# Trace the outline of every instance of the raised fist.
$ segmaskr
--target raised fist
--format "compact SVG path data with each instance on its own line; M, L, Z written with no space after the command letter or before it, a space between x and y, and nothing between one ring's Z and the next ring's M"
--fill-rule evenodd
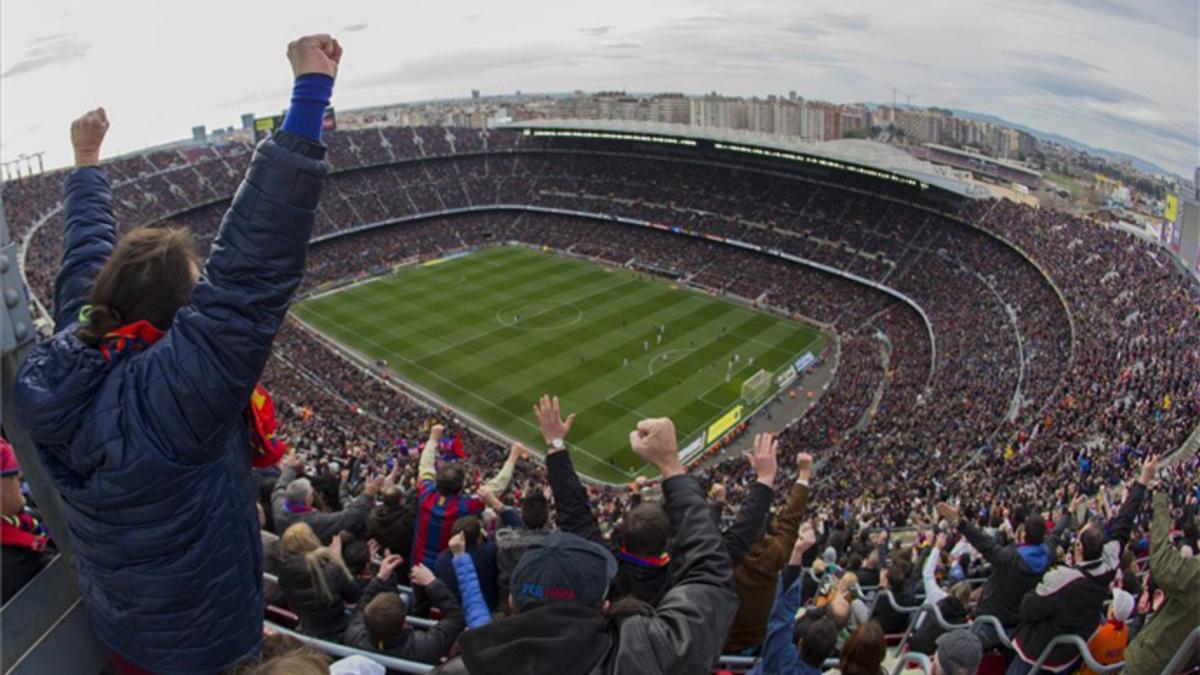
M440 439L444 431L444 426L440 424L436 424L431 427L430 432L430 439L435 440Z
M675 426L669 418L655 418L640 421L635 430L630 433L630 444L636 454L658 468L664 479L686 473L679 459Z
M104 108L100 107L86 113L71 123L71 140L74 151L76 167L99 165L99 155L101 146L109 126L109 122Z
M426 587L433 583L436 579L435 575L427 567L422 564L417 564L411 569L410 576L411 583L415 586Z
M289 43L287 49L287 55L296 78L308 74L324 74L336 79L339 64L343 51L337 40L326 34L319 34L302 37Z

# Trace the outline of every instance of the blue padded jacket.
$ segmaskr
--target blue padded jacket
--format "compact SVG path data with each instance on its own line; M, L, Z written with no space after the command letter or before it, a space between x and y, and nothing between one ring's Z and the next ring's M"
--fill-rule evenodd
M243 414L301 278L326 167L323 145L281 131L261 144L222 224L198 283L162 339L144 351L124 350L110 362L76 336L81 309L89 300L94 279L116 244L112 189L100 168L77 169L66 179L64 259L55 284L55 335L32 351L20 369L15 397L18 414L34 439L40 456L65 503L80 585L97 636L115 652L156 674L220 672L257 653L263 640L262 553L255 504L257 483L251 471L249 433Z

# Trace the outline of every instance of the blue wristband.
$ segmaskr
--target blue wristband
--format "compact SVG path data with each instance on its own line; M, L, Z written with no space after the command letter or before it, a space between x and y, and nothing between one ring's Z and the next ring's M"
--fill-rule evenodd
M325 110L330 103L334 81L332 77L322 74L311 73L300 76L295 80L291 102L282 126L283 130L317 141L321 141L322 123Z

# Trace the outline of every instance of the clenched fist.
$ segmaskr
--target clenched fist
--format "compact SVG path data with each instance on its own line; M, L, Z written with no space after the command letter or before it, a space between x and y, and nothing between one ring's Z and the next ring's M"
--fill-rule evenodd
M635 430L630 433L630 442L633 452L658 468L664 480L686 472L679 460L675 426L669 418L655 418L640 421Z
M88 112L71 123L71 139L74 151L76 167L95 166L99 164L99 158L100 148L110 124L103 106Z
M289 43L287 49L287 55L292 67L295 78L308 74L324 74L336 79L338 68L343 51L338 41L327 34L319 34L302 37Z

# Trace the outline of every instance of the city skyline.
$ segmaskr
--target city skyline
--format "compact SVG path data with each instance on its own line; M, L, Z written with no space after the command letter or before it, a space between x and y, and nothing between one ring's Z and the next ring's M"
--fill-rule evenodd
M271 114L286 106L288 80L282 45L300 31L331 30L346 44L347 58L334 100L339 109L466 96L471 88L490 94L584 90L719 92L736 97L795 91L804 97L836 102L887 101L896 87L900 103L975 110L1106 149L1129 153L1187 177L1199 162L1195 6L1183 0L1155 0L1132 12L1113 2L971 3L949 7L920 2L899 7L873 2L797 7L772 1L742 3L734 14L721 4L667 2L648 7L618 0L599 8L540 8L532 3L479 7L393 8L354 2L339 3L336 19L322 5L290 5L286 17L257 5L210 3L193 13L148 3L124 3L116 13L85 3L6 3L0 11L0 157L7 160L24 153L46 151L47 169L70 161L65 131L70 119L93 105L106 104L114 121L109 148L114 154L184 138L192 125L235 126L241 113ZM1118 41L1095 40L1098 35L1121 36ZM278 68L263 67L275 55Z

